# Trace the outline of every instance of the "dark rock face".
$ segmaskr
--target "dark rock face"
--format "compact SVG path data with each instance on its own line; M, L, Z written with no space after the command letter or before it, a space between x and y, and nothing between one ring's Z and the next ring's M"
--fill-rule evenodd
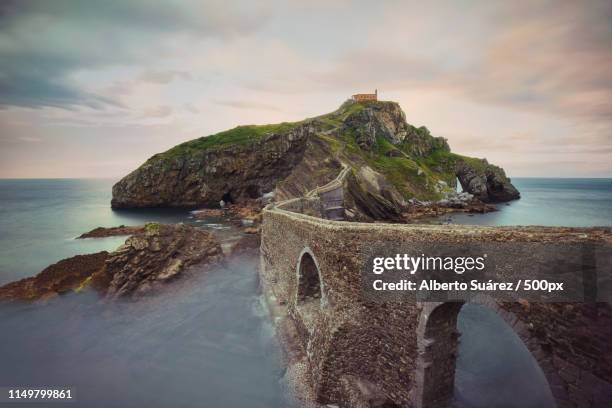
M155 289L164 283L176 278L187 267L197 263L213 264L219 262L223 257L221 246L211 234L203 230L181 224L175 225L147 224L145 233L135 235L127 239L125 244L109 255L104 273L110 280L106 294L108 298L143 295Z
M290 174L276 185L275 194L275 200L281 200L301 196L307 192L317 187L325 184L334 179L342 169L340 161L336 158L333 150L320 138L315 136L307 138L306 146L301 159L293 169Z
M360 183L355 175L351 174L348 178L347 183L347 195L348 207L352 208L359 214L363 214L365 217L373 219L381 219L393 221L398 221L401 215L398 209L397 201L383 197L384 191L382 187L379 191L383 194L379 194L375 191L370 191Z
M307 136L312 130L309 125L304 125L283 133L273 133L251 144L238 144L167 158L153 158L113 186L113 198L110 205L114 208L149 207L194 207L204 205L217 205L221 199L229 197L231 201L258 197L262 194L273 190L277 182L285 178L301 159Z
M351 114L344 120L343 130L353 132L357 142L362 149L370 150L376 145L378 137L382 137L394 145L403 145L408 148L408 154L418 157L426 156L439 148L450 152L446 139L439 137L432 137L426 127L417 128L407 123L405 114L397 103L389 102L383 102L374 104L370 104L364 109ZM398 155L396 150L394 155Z
M457 163L457 176L464 190L472 194L477 198L486 203L500 202L504 202L520 198L520 194L516 188L512 185L509 178L507 178L503 169L499 167L489 164L486 160L471 159L468 161L460 159Z
M73 290L78 290L90 276L104 268L105 262L109 255L107 251L103 251L98 253L83 255L78 255L70 258L64 259L46 268L36 276L10 283L0 288L0 300L11 300L28 301L45 300L66 292Z

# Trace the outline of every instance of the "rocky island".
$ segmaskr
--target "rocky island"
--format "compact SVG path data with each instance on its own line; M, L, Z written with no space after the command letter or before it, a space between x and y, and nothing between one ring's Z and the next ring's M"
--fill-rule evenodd
M348 215L357 220L393 220L414 206L414 201L435 203L456 196L457 181L478 203L494 203L516 199L521 196L502 169L481 159L464 156L452 152L445 138L432 136L427 127L416 127L407 123L404 113L397 102L348 100L334 112L294 123L241 126L213 135L189 141L155 155L113 187L112 207L117 208L171 207L216 207L220 201L236 203L248 202L270 192L279 200L300 196L316 187L330 182L344 166L350 169L349 186L346 199Z

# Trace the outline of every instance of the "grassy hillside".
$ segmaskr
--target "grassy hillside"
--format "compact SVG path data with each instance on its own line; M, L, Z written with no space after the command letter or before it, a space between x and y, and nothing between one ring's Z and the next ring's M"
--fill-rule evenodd
M208 136L201 137L178 145L165 152L154 155L150 160L161 159L172 159L183 156L194 154L202 151L222 148L233 145L243 145L251 143L258 140L268 134L286 132L296 127L300 122L289 123L283 122L278 124L254 125L246 125L240 126Z

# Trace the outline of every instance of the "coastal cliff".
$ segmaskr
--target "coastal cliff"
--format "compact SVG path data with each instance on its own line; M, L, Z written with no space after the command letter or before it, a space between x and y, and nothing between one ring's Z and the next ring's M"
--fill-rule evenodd
M215 206L222 200L229 202L243 202L273 191L278 199L296 197L333 179L344 165L353 169L348 201L356 204L355 211L369 218L391 219L409 205L409 200L440 200L455 192L458 179L464 189L483 202L499 202L520 198L519 194L502 169L485 161L451 153L446 139L432 136L427 128L413 126L406 122L405 115L398 103L378 101L362 102L347 101L337 111L298 122L256 126L243 126L181 144L165 152L157 154L113 186L113 208Z

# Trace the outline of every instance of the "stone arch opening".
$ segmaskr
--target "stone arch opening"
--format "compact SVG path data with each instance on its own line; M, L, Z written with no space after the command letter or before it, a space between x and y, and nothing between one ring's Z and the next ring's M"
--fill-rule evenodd
M417 340L418 354L416 368L416 382L413 396L416 407L444 407L452 405L455 389L455 380L459 343L461 334L457 328L458 316L464 305L464 302L447 302L443 303L425 303L420 316L417 333ZM557 373L550 369L551 365L542 349L534 341L530 341L530 336L520 323L516 324L517 318L514 314L503 309L493 299L475 299L474 303L492 310L519 338L543 374L555 401L562 401L566 399L566 395L560 395L558 389L550 386L558 382Z
M310 251L306 250L301 255L297 265L298 278L298 282L297 299L298 303L304 303L315 300L321 299L322 295L319 269L314 257Z
M223 194L222 199L226 204L230 204L234 203L234 199L233 198L231 192L228 191Z
M455 189L457 193L461 193L465 191L466 191L460 180L456 175L455 178L456 187Z

